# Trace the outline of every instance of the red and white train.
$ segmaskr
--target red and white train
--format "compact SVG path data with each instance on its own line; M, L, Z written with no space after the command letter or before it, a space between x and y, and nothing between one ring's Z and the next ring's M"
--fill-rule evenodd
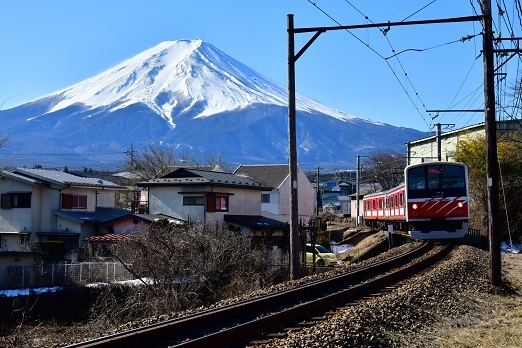
M365 224L373 228L384 228L388 225L393 225L394 229L407 231L414 239L438 239L461 238L467 233L469 216L468 195L468 170L466 164L455 162L428 162L405 167L405 182L394 188L367 195L363 197L363 208Z

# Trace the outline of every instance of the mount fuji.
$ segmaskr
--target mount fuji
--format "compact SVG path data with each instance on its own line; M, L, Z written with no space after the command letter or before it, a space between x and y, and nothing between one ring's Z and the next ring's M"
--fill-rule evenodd
M103 168L120 166L132 145L135 150L150 143L175 147L178 154L185 152L202 159L218 154L229 164L249 164L288 163L288 133L287 88L232 58L210 44L199 40L180 40L163 42L104 72L70 87L28 103L0 112L3 132L9 135L8 142L1 152L14 155L11 161L16 165L31 165ZM424 132L409 128L398 127L353 116L298 94L296 95L298 162L303 168L353 166L355 156L381 150L401 153L405 151L404 143L426 136Z

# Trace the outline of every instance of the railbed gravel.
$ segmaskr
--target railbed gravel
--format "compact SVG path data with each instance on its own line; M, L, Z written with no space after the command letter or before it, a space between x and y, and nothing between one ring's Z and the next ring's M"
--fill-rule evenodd
M457 246L449 258L444 260L433 269L423 274L409 279L401 286L388 294L366 301L338 312L324 321L319 321L316 325L292 332L285 338L273 340L269 343L261 346L265 348L274 347L406 347L428 347L437 345L437 336L431 333L437 326L444 325L457 326L469 324L475 320L477 315L475 309L481 294L489 291L488 275L488 253L470 246Z
M407 280L405 284L392 293L363 302L330 317L328 321L318 322L315 326L289 333L287 338L274 340L264 347L404 347L428 347L436 341L436 336L430 338L430 328L433 323L448 322L452 325L464 325L472 319L477 294L487 292L489 288L487 277L488 254L481 250L467 246L459 246L451 253L452 257L432 270L420 276ZM173 318L259 296L271 292L286 289L330 275L378 262L416 247L419 243L408 243L355 265L346 264L323 273L314 274L300 279L279 284L231 299L224 300L210 306L133 321L113 328L105 328L104 333L95 325L77 325L73 327L29 328L23 333L24 341L16 346L25 347L57 347L106 335ZM423 343L418 340L421 332L426 338Z

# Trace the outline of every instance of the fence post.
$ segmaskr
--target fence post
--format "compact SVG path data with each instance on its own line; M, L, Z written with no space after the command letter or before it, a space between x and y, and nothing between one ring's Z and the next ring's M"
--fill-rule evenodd
M109 266L108 262L106 262L106 281L109 282L109 269L108 265Z
M79 272L80 270L79 274L80 272L79 277L79 281L81 284L82 280L82 269L83 263L80 263L80 268Z
M51 264L51 285L54 285L54 264Z
M25 286L25 267L22 267L22 288L26 287Z

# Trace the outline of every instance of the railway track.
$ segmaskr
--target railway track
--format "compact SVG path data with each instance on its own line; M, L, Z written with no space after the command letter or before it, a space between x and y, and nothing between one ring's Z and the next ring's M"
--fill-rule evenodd
M315 320L327 320L326 313L370 295L391 290L394 284L431 266L448 254L452 247L452 243L438 248L426 256L435 246L430 242L424 242L418 247L405 253L374 264L362 267L286 290L277 292L178 318L68 346L66 348L87 347L204 347L210 346L237 347L261 343L275 333L282 333L286 329L300 325L306 325Z

